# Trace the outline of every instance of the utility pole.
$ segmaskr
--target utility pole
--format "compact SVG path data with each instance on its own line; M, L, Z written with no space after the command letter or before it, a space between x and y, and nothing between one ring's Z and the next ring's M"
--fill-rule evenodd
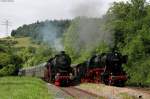
M3 21L1 25L5 25L6 27L6 36L9 36L8 31L9 33L9 26L11 26L11 25L9 20L4 20L6 21Z

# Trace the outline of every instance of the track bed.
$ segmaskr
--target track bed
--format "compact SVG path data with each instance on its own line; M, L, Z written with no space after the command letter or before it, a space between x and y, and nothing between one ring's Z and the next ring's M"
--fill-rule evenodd
M65 92L69 95L73 97L75 99L100 99L100 96L97 95L86 91L84 90L78 89L80 88L71 87L67 87L65 88L61 88L61 90Z
M46 84L48 85L49 92L51 95L52 93L55 98L56 99L102 99L104 98L100 96L92 93L90 92L88 92L86 91L72 86L68 87L58 87L52 84L48 84L50 83Z

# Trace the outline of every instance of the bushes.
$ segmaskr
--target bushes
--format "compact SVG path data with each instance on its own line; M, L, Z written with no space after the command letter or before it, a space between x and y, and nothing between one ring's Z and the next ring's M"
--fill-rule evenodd
M2 45L0 45L4 47L1 47L0 54L0 76L16 75L17 75L19 68L21 67L22 59L18 56L13 53L13 50L6 46Z
M15 74L16 69L15 65L9 64L6 66L5 66L1 69L0 70L0 76L6 76Z
M33 47L29 47L21 49L20 48L20 52L19 50L17 54L20 58L21 56L22 62L23 67L28 67L37 65L47 61L50 57L51 56L53 55L53 51L50 47L42 46L41 45L42 49Z
M127 68L126 66L126 70L130 76L131 77L129 81L128 82L129 85L134 85L139 86L137 85L141 84L145 86L150 86L150 68L149 70L150 64L150 57L146 57L142 59L141 59L138 61L132 62L132 66L131 66Z
M0 52L0 68L4 68L2 67L5 66L5 65L10 63L11 61L11 56L9 54Z
M0 68L1 66L0 71L0 76L16 75L18 74L18 71L21 66L22 61L21 58L20 58L17 56L13 55L9 55L5 53L1 53L0 56L1 60L0 58Z

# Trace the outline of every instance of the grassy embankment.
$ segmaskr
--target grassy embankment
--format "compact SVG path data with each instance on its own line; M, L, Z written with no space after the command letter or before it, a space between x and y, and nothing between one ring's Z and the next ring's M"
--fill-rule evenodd
M0 38L0 42L3 44L10 44L14 46L15 47L27 47L31 46L32 47L37 47L35 48L39 47L39 45L32 42L31 38L29 37L17 37L19 38L13 37L9 37L5 38Z
M36 78L24 77L1 77L0 80L0 99L53 99L52 93L51 95L49 91L48 93L48 89L45 83L41 80Z

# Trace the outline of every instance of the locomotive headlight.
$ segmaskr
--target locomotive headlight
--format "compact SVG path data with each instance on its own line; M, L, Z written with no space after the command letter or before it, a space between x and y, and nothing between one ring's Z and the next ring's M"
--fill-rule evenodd
M60 73L58 73L55 75L55 79L58 79L60 75Z
M71 73L69 75L71 80L72 78L73 80L73 74Z
M56 76L60 76L60 73L57 73Z
M111 79L115 79L115 76L111 76Z
M68 74L71 76L72 76L72 73Z
M113 73L110 73L110 75L113 75Z
M55 81L58 77L59 76L55 76Z

